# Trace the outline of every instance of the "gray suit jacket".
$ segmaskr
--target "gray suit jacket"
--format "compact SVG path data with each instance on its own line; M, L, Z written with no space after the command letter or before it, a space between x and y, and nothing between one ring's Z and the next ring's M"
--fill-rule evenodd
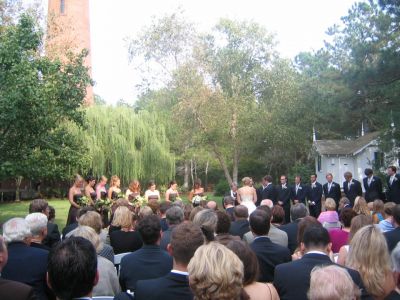
M280 245L284 247L288 247L288 238L287 233L281 230L275 226L271 224L270 230L267 236L268 236L273 243ZM246 233L243 237L243 239L246 243L251 244L254 240L254 236L252 232L251 231Z

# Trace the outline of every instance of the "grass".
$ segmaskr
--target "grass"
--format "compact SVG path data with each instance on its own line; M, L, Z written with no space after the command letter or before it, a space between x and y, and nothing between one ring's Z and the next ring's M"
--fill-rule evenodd
M20 202L12 202L0 203L0 232L1 230L2 224L11 218L16 217L24 217L28 214L30 201L22 201ZM51 199L47 200L49 204L55 208L56 214L55 222L58 226L60 231L65 227L67 219L69 207L70 207L69 201L66 199ZM223 197L216 197L211 194L213 193L207 193L208 199L213 200L217 202L219 207L222 207L221 201ZM187 200L187 196L183 195L182 199L186 202Z

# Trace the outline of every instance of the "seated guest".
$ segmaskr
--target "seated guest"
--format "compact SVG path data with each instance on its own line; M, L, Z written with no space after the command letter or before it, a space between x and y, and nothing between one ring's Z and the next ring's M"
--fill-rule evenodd
M92 289L98 282L97 259L96 251L91 243L86 239L79 237L72 237L65 240L54 247L50 253L49 258L47 276L47 281L49 285L58 299L89 299L92 295Z
M339 255L337 261L338 264L344 266L346 261L346 258L348 254L351 240L352 238L358 230L365 226L373 224L372 223L372 218L369 216L362 215L358 215L354 217L353 216L350 227L350 231L348 241L348 243L340 248L339 253Z
M53 223L55 223L55 219L56 215L55 209L54 207L49 205L49 211L48 222Z
M287 248L288 246L288 238L287 233L274 226L272 223L272 219L273 217L271 215L271 220L270 229L268 233L268 236L273 243L280 245ZM254 236L252 232L250 231L243 236L243 240L248 244L251 244L254 240ZM268 206L260 206L256 209L266 210L270 215L272 212ZM282 207L279 208L282 208L283 214L283 219L284 217L284 212Z
M42 243L42 244L47 246L51 248L53 246L60 241L61 237L60 238L60 234L57 223L48 222L47 225L47 234ZM43 199L35 199L30 203L29 208L29 213L36 213L34 212L42 213L49 217L49 206L47 201Z
M228 244L232 239L240 240L240 237L231 235L230 236L229 231L231 224L230 218L229 216L226 212L222 211L216 211L217 219L216 233L215 240L216 241L224 245Z
M242 239L244 234L250 231L248 217L249 217L248 212L248 208L243 205L239 205L234 208L234 221L231 223L230 232L231 235L238 236Z
M166 212L171 206L172 205L168 202L162 202L160 205L160 210L159 208L160 215L160 219L161 227L163 232L167 230L168 229L168 225L166 219Z
M190 221L190 216L192 209L193 211L193 206L190 204L185 204L183 209L184 215L184 222L186 223Z
M297 241L297 245L298 245L295 251L292 256L292 260L296 260L302 258L302 257L305 253L304 252L304 248L301 247L302 242L303 244L304 233L307 228L314 225L315 226L322 226L322 224L314 217L310 216L306 216L300 221L298 226Z
M211 200L207 202L207 208L215 211L218 209L217 205L218 204L214 201Z
M166 250L167 250L167 247L170 242L172 230L178 225L182 223L184 218L183 210L179 207L177 206L173 206L167 210L166 215L167 222L168 226L167 230L163 232L161 239L160 245L161 249Z
M203 208L199 206L196 206L195 208L194 206L190 214L189 219L190 222L193 222L195 215L202 210L203 210Z
M26 222L27 221L29 228L31 232L30 246L33 247L40 248L48 251L51 249L42 243L47 234L47 224L48 220L47 216L42 213L31 213L25 217Z
M135 291L136 287L136 282L139 280L151 279L166 275L172 270L172 257L165 251L160 248L161 233L161 227L158 216L152 215L146 217L139 221L137 229L143 241L143 246L138 250L123 257L120 266L120 282L121 286L124 291L128 290Z
M355 199L353 210L357 213L355 214L359 215L362 214L368 216L372 215L371 214L370 210L366 201L363 197L359 196Z
M193 220L193 223L199 226L205 236L207 242L213 241L218 220L215 211L208 209L203 209L196 214Z
M88 211L88 212L79 217L78 224L79 222L79 226L88 226L95 230L96 234L98 234L101 242L101 246L99 250L98 254L103 257L114 263L114 253L113 249L110 245L106 244L106 239L107 235L102 231L102 218L101 216L98 212L94 211Z
M5 299L5 300L9 299L18 300L33 300L37 298L32 287L28 285L15 281L7 280L0 277L0 299ZM7 264L8 256L6 245L2 236L0 236L0 274L5 265Z
M78 221L79 218L87 212L90 211L95 211L94 207L89 206L85 206L85 207L80 208L77 215L76 221L70 224L63 228L62 233L62 237L63 239L68 237L72 234L69 233L71 232L79 226Z
M311 272L316 266L329 265L334 264L328 256L331 250L331 243L330 243L328 231L320 225L313 225L306 228L301 245L301 250L305 253L302 258L285 264L278 265L275 270L274 285L276 288L281 299L285 299L308 300L307 295L310 285L310 276ZM358 272L350 269L347 269L352 279L358 287L362 287L362 281ZM294 275L297 280L288 280L289 278L293 278Z
M234 207L235 199L230 196L226 196L223 198L223 202L226 213L228 214L232 222L233 220L234 222Z
M373 201L373 205L372 214L374 224L380 224L378 223L384 220L384 202L381 200L377 199Z
M328 223L337 223L339 220L338 214L336 211L336 205L335 200L331 198L327 198L325 202L325 207L326 211L321 212L321 213L318 218L318 220L323 226L325 222Z
M98 281L97 285L93 289L92 296L113 296L119 293L120 289L117 272L113 263L101 256L99 254L97 257ZM77 237L81 237L86 239L91 242L95 249L97 253L102 249L102 243L98 234L92 228L88 226L80 226L74 231L73 236Z
M189 284L194 295L194 299L239 300L244 293L243 288L243 264L237 256L230 250L224 246L215 242L211 242L198 248L188 266L189 278Z
M290 207L291 222L283 225L278 228L286 232L288 236L288 247L291 253L292 254L293 254L297 247L298 224L302 218L306 217L308 215L308 211L306 207L303 203L298 203Z
M8 263L3 269L1 274L2 278L21 282L33 286L36 296L40 299L46 299L51 293L48 289L46 283L46 273L48 253L46 250L33 247L29 247L31 235L28 223L23 218L12 218L3 225L3 237L8 246Z
M113 249L115 254L130 252L133 252L141 248L143 244L140 234L134 230L134 225L133 221L134 215L127 207L121 206L115 210L115 215L118 215L119 223L122 229L113 231L110 235L110 244Z
M384 235L388 244L389 252L391 252L400 240L400 204L398 204L392 209L393 217L393 221L395 229L391 231L385 232Z
M350 247L351 251L349 251L346 262L346 266L359 272L366 288L367 292L375 299L384 299L395 287L394 279L392 274L390 257L386 242L384 237L380 230L373 225L369 225L362 228L355 234L350 243Z
M396 284L396 288L384 299L387 300L396 300L400 299L400 244L398 244L393 250L391 255L391 259L393 267L393 270L394 280Z
M139 221L145 218L145 217L154 215L153 209L148 206L143 206L145 207L141 207L138 214L138 221Z
M339 219L343 227L341 228L335 228L329 229L329 233L332 244L332 249L333 253L338 253L341 247L348 244L349 236L350 231L351 221L356 215L356 213L350 208L348 207L341 210Z
M351 208L352 206L350 200L346 197L342 197L339 202L338 207L338 212L340 213L343 208L347 208L347 207Z
M279 205L274 205L271 211L272 215L271 225L273 225L278 228L285 223L285 213L283 207Z
M250 228L255 237L254 242L250 246L257 256L260 268L259 282L272 282L274 277L274 271L276 266L285 262L291 261L291 256L288 248L272 243L268 236L270 228L271 213L265 210L257 209L250 215Z
M385 219L379 222L379 225L378 225L382 232L385 232L390 231L394 229L393 222L393 208L397 205L393 202L388 202L384 204L384 213Z
M168 244L168 251L173 258L173 268L169 274L161 278L145 280L139 280L136 286L135 299L138 300L167 299L176 300L189 300L193 299L193 295L189 287L187 267L197 248L204 244L204 236L201 230L197 225L188 223L175 226L172 232L170 244Z
M258 299L271 300L279 299L277 292L273 285L269 283L265 284L263 283L257 282L259 274L259 270L258 261L255 253L251 250L247 244L241 241L232 241L227 244L227 248L234 252L239 258L242 262L244 266L244 276L243 281L244 289L248 296L252 299L256 300Z
M309 296L309 300L316 300L327 299L331 300L354 299L360 299L360 292L359 288L355 285L346 269L333 265L323 267L317 267L312 270L311 274Z

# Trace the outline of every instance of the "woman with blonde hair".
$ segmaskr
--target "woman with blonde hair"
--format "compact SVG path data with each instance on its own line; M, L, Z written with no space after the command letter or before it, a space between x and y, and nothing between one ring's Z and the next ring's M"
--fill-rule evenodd
M188 266L189 279L189 283L194 295L194 299L199 300L209 300L213 299L226 300L234 300L249 299L243 288L244 267L242 262L235 253L224 246L215 242L213 242L202 246L197 249Z
M118 195L121 193L120 184L120 179L118 176L114 175L111 178L110 182L110 186L108 190L108 198L111 200L116 200L118 199Z
M383 200L377 199L373 201L373 205L372 214L374 224L378 224L385 219L385 215L384 211L385 209Z
M121 206L116 209L112 225L114 226L120 226L121 230L115 230L110 233L110 243L114 250L115 254L130 252L134 252L142 247L143 243L139 233L134 230L135 223L134 220L134 215L126 206Z
M345 265L348 254L350 247L349 245L352 239L358 230L365 226L371 225L372 223L372 217L363 215L360 215L353 217L351 221L349 237L348 244L345 245L340 248L338 257L337 262L339 264L344 266Z
M334 223L339 221L339 217L337 212L336 211L336 204L335 200L331 198L327 198L325 202L325 207L326 211L321 212L321 213L318 218L318 220L321 224L328 223Z
M358 196L355 200L353 209L357 214L358 215L363 215L370 216L371 214L370 209L369 211L368 205L364 197Z
M346 266L359 272L362 280L367 291L374 299L384 299L395 287L388 247L384 235L373 225L369 225L362 228L355 234L350 243L351 250L348 255L346 262Z
M248 214L250 215L256 208L255 204L257 201L257 195L256 190L252 185L252 179L249 177L245 177L242 179L243 187L239 188L237 192L237 199L238 203L247 207L248 209Z

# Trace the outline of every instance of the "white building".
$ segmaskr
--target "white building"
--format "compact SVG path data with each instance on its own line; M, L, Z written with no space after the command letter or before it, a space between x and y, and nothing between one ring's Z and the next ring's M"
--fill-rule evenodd
M379 166L383 166L384 162L384 154L378 150L378 142L379 132L371 132L373 133L368 133L354 140L316 140L314 139L313 146L315 153L315 169L318 177L318 181L323 184L326 183L326 173L333 173L333 180L342 186L344 179L343 175L346 171L350 171L353 175L353 178L362 182L363 177L365 177L364 172L365 168L373 168L375 162Z

